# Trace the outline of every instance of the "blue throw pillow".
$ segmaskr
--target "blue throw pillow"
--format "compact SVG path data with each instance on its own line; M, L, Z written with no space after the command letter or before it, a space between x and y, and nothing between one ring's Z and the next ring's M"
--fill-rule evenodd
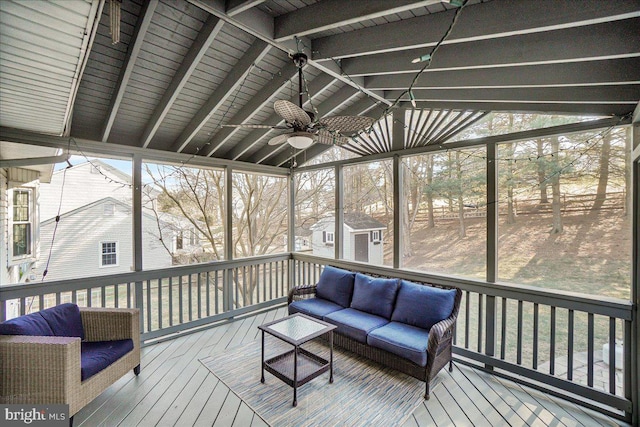
M79 309L76 304L69 303L65 303L39 312L49 325L55 336L78 337L84 340L84 331L81 317Z
M316 296L333 302L345 308L349 307L353 291L355 273L329 266L325 266L317 284L316 292Z
M394 304L399 284L399 279L391 279L375 278L358 273L355 278L353 297L351 304L352 308L389 319L393 311Z
M402 280L395 307L391 320L407 324L429 330L436 323L449 317L454 307L456 293L456 289L443 289L414 283Z
M55 335L51 328L45 319L41 316L40 312L38 312L25 315L0 323L0 335L17 335L40 336L53 336Z

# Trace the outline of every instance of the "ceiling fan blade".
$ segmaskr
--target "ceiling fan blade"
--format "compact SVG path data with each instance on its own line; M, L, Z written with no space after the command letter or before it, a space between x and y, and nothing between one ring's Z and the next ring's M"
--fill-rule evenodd
M362 116L329 116L331 117L326 117L321 120L321 124L327 131L336 131L342 133L351 133L366 129L372 125L376 120L370 117Z
M289 136L288 134L282 134L272 138L268 141L268 145L279 145L287 141L287 140Z
M276 100L274 103L274 109L276 113L280 116L288 123L294 123L301 127L307 126L311 123L311 119L309 115L301 108L290 102L285 100Z
M227 125L222 125L222 127L245 128L260 129L278 129L281 127L276 127L267 125L247 124L225 124Z
M314 136L314 140L319 143L327 145L342 145L346 144L349 140L349 138L335 133L329 132L325 130L321 130L316 134Z

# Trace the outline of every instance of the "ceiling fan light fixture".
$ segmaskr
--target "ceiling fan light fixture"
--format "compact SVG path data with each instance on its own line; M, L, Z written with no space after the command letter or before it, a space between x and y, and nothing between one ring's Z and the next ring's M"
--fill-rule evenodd
M297 149L305 149L311 146L314 142L312 138L308 136L300 135L291 135L287 140L288 143L293 147Z

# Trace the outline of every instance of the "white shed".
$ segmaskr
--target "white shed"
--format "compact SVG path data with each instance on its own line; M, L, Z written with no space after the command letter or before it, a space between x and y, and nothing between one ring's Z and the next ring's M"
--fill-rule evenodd
M361 213L344 213L344 234L343 255L344 259L379 265L383 265L383 248L385 225L368 215ZM312 247L314 255L330 257L334 256L335 226L335 218L331 216L322 219L312 226Z

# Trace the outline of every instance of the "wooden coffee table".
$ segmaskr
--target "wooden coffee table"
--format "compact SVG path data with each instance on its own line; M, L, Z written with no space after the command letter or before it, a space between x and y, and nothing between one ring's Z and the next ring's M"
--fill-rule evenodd
M261 382L265 383L264 371L266 370L293 388L293 406L297 406L297 388L325 372L330 371L329 383L333 383L333 331L337 327L324 321L299 313L292 315L258 326L262 333L262 353ZM304 343L328 333L331 357L327 360L301 347ZM265 332L293 346L291 350L265 360Z

